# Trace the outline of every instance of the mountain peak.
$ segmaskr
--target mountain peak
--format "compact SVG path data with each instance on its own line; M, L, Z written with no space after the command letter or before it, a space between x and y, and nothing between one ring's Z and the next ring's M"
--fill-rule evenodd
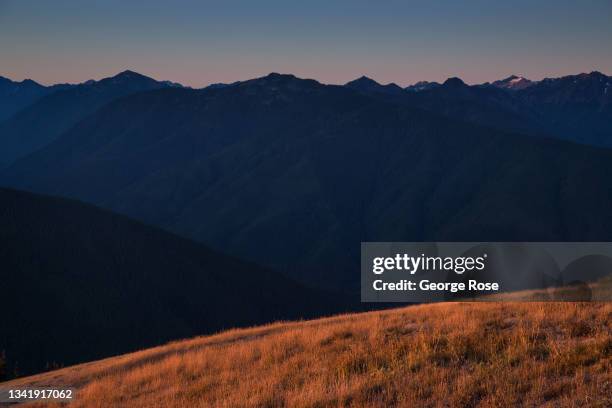
M23 80L22 79L21 84L25 85L36 86L42 86L37 82L29 78L27 78Z
M123 71L122 71L115 76L142 76L142 75L134 71L128 69Z
M374 80L366 76L362 76L358 78L345 84L344 86L349 88L363 92L373 92L391 94L397 94L405 92L401 87L394 83L383 85Z
M1 76L0 77L0 82L9 83L17 85L33 87L38 87L43 88L44 86L35 81L31 79L27 78L21 81L15 81L5 77Z
M504 79L493 82L491 85L495 87L500 88L512 90L520 90L532 86L535 82L528 79L522 76L512 75Z
M457 77L451 77L446 80L443 84L443 86L450 87L465 87L467 86L464 81Z
M247 81L241 82L237 82L244 84L254 83L269 84L281 85L286 84L305 84L309 83L318 84L316 80L299 78L292 74L287 74L272 72L265 76Z
M374 80L366 76L362 75L362 76L354 80L350 81L345 84L345 86L349 87L353 87L374 86L382 86L381 84Z
M99 80L90 80L83 83L81 85L98 87L96 86L105 86L109 85L118 86L134 85L136 84L154 86L161 86L162 84L154 79L131 70L125 70L110 77L106 77Z
M592 78L603 79L605 78L606 79L609 77L599 71L593 71L588 74L587 75Z
M139 79L151 79L151 78L131 70L125 70L121 72L112 77L112 79L120 79L124 80Z
M409 86L405 88L405 90L413 92L418 92L426 90L429 90L437 87L441 85L438 82L420 81L414 84Z
M264 79L275 80L275 81L282 80L293 80L298 79L295 75L291 74L285 74L274 72L272 72L265 76Z
M224 84L220 86L215 86L212 88L224 88L229 86L227 85L236 85L250 87L255 86L258 88L263 88L275 91L282 89L301 90L310 89L321 85L316 80L299 78L292 74L285 74L273 72L265 76L245 81L239 81L232 84Z

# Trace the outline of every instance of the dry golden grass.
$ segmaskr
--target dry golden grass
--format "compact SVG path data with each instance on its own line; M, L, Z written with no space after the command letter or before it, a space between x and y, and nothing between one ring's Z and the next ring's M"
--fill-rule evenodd
M612 407L612 303L446 303L408 307L393 310L340 316L305 322L280 323L177 342L164 346L14 381L12 385L71 385L78 387L77 400L70 405L76 407L383 407L505 407L526 406L563 407Z

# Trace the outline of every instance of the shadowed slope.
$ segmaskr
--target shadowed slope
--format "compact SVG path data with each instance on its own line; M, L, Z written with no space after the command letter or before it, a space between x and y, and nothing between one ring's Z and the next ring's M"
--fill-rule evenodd
M9 365L8 374L25 374L43 370L47 364L72 364L158 344L173 339L208 333L228 328L285 319L319 315L345 309L341 298L334 299L304 288L286 278L259 267L215 252L193 242L100 209L74 201L0 189L0 277L3 293L0 297L0 350L5 350Z

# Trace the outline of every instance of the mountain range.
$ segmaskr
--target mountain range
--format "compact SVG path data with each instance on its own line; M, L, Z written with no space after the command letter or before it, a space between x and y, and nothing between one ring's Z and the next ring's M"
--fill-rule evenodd
M348 82L344 86L358 91L369 93L378 93L394 95L399 95L404 94L404 90L401 87L394 83L391 83L386 85L382 85L371 79L367 77L363 76L355 80Z
M457 78L452 78L443 83L422 81L403 89L394 83L382 85L364 76L347 83L345 87L373 96L403 103L457 119L516 132L561 138L589 145L612 146L612 112L609 89L611 78L598 72L548 79L533 81L514 75L502 80L469 87ZM91 80L78 85L62 84L45 87L31 80L16 82L0 77L0 168L5 167L47 145L80 121L113 100L139 92L170 87L182 87L178 83L159 81L131 71L124 71L114 76L97 81ZM240 81L229 84L211 84L209 90L238 85Z
M531 135L562 139L593 146L612 147L612 78L597 71L586 74L573 75L560 78L549 78L536 82L513 76L495 83L469 86L458 78L450 78L441 85L426 86L420 91L407 92L402 95L386 95L388 100L400 101L414 107L425 109L437 114L489 127Z
M612 215L609 211L612 188L612 151L565 141L563 134L550 134L555 125L544 123L521 103L541 104L541 111L551 116L568 109L576 109L575 117L598 117L602 128L585 126L585 132L602 130L609 108L594 88L604 83L596 73L534 84L523 90L510 91L492 86L468 86L456 77L429 91L384 93L363 78L350 86L333 86L278 73L232 85L198 90L167 87L118 98L89 115L45 147L17 161L0 174L1 183L10 187L80 199L196 240L216 249L280 272L307 285L325 289L354 291L358 284L360 241L403 241L608 240L612 238ZM581 93L593 96L590 103L577 96ZM564 114L565 122L579 120Z
M71 87L69 84L60 84L47 87L40 84L30 79L27 79L19 82L13 81L7 78L0 76L0 121L7 119L20 110L30 105L42 97L53 92Z
M525 89L537 83L521 76L512 75L502 80L495 81L491 84L496 87L511 90L520 90Z
M143 75L130 71L124 71L113 77L103 79L99 81L89 81L76 85L63 85L52 87L43 87L33 82L21 83L20 92L25 93L27 89L31 89L30 94L37 94L37 98L31 97L28 104L16 104L11 106L19 108L16 113L4 121L0 121L0 167L10 164L17 159L35 151L53 141L61 134L72 127L82 119L107 103L121 97L143 91L178 86L177 84L157 81ZM10 100L6 100L5 104L10 105Z

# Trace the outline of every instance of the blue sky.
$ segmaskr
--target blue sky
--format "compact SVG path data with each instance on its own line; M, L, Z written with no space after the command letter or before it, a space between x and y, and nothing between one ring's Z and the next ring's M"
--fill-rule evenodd
M451 76L459 76L469 83L491 81L516 73L534 79L597 70L612 75L612 1L395 1L238 1L234 0L214 1L175 0L171 1L0 0L0 75L15 79L31 78L43 83L76 82L109 76L127 68L161 79L167 79L198 87L216 82L230 82L264 75L270 72L292 73L330 83L343 83L365 74L383 83L392 81L405 86L420 80L442 81Z

